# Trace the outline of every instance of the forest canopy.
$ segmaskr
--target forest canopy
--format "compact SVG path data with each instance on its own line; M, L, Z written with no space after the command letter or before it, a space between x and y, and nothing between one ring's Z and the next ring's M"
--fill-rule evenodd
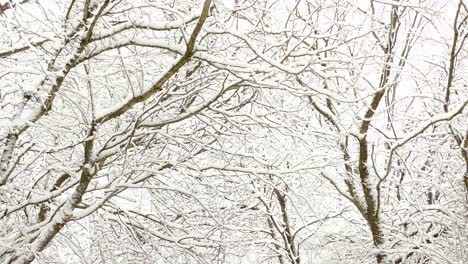
M161 0L0 0L0 263L177 263L266 263L270 264L342 263L468 263L468 7L466 0Z

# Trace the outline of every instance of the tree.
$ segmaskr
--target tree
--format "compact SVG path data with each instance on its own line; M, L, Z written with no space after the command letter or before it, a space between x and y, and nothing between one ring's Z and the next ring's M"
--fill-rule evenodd
M431 15L438 4L423 3L416 5L385 1L372 1L368 10L356 8L354 12L363 14L363 29L379 23L382 28L370 28L368 44L362 45L364 39L358 39L357 45L349 45L348 50L340 54L331 52L332 56L348 56L348 61L357 61L357 66L346 73L353 83L325 80L322 87L347 100L341 100L325 94L323 98L309 97L310 102L320 117L327 122L331 130L341 135L337 147L342 154L343 170L321 173L341 195L350 201L361 215L370 231L373 244L377 248L376 263L411 261L418 263L439 262L453 262L466 256L462 249L466 243L465 238L455 238L457 233L463 229L462 211L467 209L463 196L461 176L457 174L460 160L453 157L453 151L440 148L436 150L420 137L431 137L430 144L441 140L441 146L452 144L446 133L450 133L452 123L444 123L460 116L466 107L466 92L457 88L457 103L449 110L446 106L452 93L450 81L455 73L455 50L461 51L458 31L466 21L466 10L462 11L463 2L457 4L453 27L454 33L447 74L448 84L434 84L426 74L437 62L425 60L422 54L411 56L423 43L425 36L440 26L434 24L438 17ZM455 252L444 252L442 245L447 242L442 237L449 238L456 246ZM437 223L432 218L435 210L449 218L445 224ZM453 188L442 190L433 185L434 181L449 182ZM463 132L455 132L457 145L464 151L460 144ZM367 45L374 46L368 53L359 49ZM412 223L416 214L421 217L420 223ZM415 185L409 181L415 177L422 181ZM441 93L445 93L445 103L439 103ZM424 164L420 164L421 156L429 156ZM455 131L465 131L466 127L458 125ZM417 209L407 208L405 203L413 204ZM447 200L456 199L456 204L447 204ZM442 164L450 164L453 169L443 168ZM436 209L432 207L435 203L444 205ZM437 54L443 60L447 60L445 54ZM450 179L445 179L445 173L451 173ZM406 195L400 195L403 187ZM443 161L434 159L444 156ZM421 200L421 192L426 193ZM450 192L459 193L455 197ZM446 8L452 8L448 2ZM360 101L367 102L361 106Z

